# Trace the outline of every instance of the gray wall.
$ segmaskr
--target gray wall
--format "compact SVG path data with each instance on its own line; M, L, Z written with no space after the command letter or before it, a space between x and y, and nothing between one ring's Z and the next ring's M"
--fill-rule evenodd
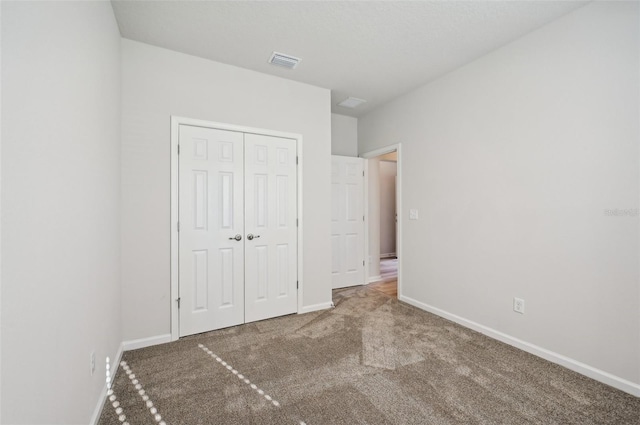
M118 207L120 195L120 38L110 2L31 3L23 2L2 2L2 9L2 237L2 306L1 310L2 366L2 415L0 422L4 424L85 424L89 422L105 382L105 356L114 357L121 342L120 305L120 224ZM90 372L90 354L93 350L96 355L96 369L93 377Z
M305 307L320 305L327 307L331 300L330 198L331 134L330 94L328 90L219 63L128 40L122 40L123 58L122 147L122 231L123 334L125 341L170 334L170 115L302 134L303 138L303 181L304 201L302 226L304 235L303 302Z
M359 152L370 151L390 143L402 142L404 232L403 237L403 292L407 299L568 358L575 365L584 364L584 370L602 371L636 384L640 383L639 228L637 210L639 206L639 64L638 3L592 3L406 95L359 119ZM527 312L522 316L512 311L513 296L524 298ZM408 221L409 208L419 208L419 221ZM606 210L636 209L617 217Z
M358 156L357 118L338 114L331 114L331 154L354 157Z

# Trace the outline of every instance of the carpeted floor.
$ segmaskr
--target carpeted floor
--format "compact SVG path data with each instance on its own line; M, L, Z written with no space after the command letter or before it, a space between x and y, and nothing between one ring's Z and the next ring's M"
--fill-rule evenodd
M640 424L640 400L617 390L403 303L372 289L359 287L334 291L335 310L288 316L188 337L175 342L125 353L114 382L114 393L105 404L99 424L106 425L127 423L131 425L150 424L309 424Z

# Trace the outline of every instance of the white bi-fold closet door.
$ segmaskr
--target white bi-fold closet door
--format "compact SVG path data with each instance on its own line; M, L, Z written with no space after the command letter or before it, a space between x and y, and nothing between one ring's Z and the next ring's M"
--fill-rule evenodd
M179 130L179 277L179 335L183 336L297 312L297 205L296 140L278 137L186 125L180 125Z

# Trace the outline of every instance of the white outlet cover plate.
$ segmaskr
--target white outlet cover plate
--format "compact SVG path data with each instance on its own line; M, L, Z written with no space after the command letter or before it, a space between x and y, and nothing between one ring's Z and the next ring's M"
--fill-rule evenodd
M419 215L417 209L410 209L409 212L409 219L412 220L418 220Z
M524 314L525 304L523 299L517 298L514 297L513 302L513 310L521 314Z

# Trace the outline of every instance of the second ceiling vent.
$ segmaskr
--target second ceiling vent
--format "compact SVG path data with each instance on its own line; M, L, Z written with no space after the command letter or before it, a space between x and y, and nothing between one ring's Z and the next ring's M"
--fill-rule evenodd
M269 60L269 63L286 68L291 69L295 69L301 60L301 59L293 56L280 53L276 52L273 52Z

